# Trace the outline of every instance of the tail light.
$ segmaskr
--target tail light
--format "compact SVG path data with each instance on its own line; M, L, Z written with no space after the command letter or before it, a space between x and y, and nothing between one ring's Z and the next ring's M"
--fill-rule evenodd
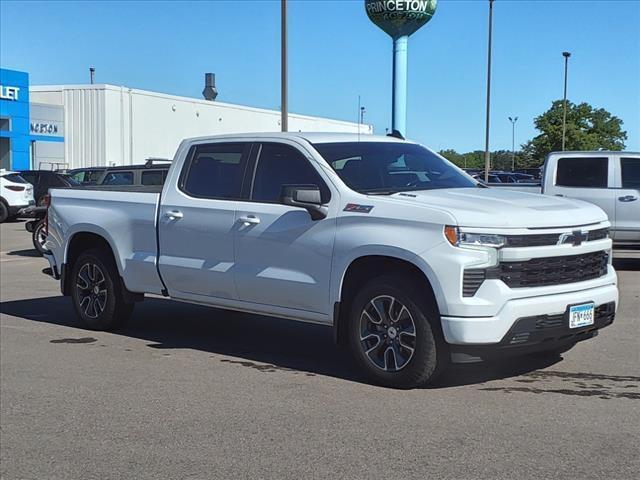
M24 186L6 185L5 184L5 188L9 189L9 190L17 192L24 191L25 189L25 187Z
M51 198L50 194L47 193L44 197L43 202L43 204L46 208L46 212L44 218L44 232L45 236L48 236L48 232L49 222L48 218L49 212L49 208L51 204Z

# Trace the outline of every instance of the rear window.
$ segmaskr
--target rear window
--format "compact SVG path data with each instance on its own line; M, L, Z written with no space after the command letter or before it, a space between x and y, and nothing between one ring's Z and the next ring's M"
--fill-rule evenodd
M163 185L167 174L167 170L154 170L150 171L146 171L142 172L141 181L142 185Z
M236 199L241 198L241 190L246 160L248 154L249 144L243 143L214 143L193 146L190 155L190 161L186 168L181 184L182 190L193 197L217 199Z
M133 185L133 171L116 171L107 173L102 183L104 185Z
M631 189L636 189L640 190L640 158L621 158L622 188Z
M568 187L596 188L607 188L608 182L608 158L604 157L600 158L593 158L580 157L576 158L559 158L556 179L556 185Z
M15 183L21 183L25 184L28 183L23 177L18 174L13 173L15 174L7 174L2 177L9 181Z

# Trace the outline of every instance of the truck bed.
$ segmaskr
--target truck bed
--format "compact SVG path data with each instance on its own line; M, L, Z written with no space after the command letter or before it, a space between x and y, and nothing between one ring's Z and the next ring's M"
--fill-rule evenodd
M138 292L161 293L163 287L156 268L158 248L156 230L157 212L162 186L87 186L82 187L50 189L51 205L49 209L49 222L56 222L64 238L72 238L75 233L96 234L107 240L113 251L119 253L115 258L117 266L129 290ZM57 254L64 257L64 251Z

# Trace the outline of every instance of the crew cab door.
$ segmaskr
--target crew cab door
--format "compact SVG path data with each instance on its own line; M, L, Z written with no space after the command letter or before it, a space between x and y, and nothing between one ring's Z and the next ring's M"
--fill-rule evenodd
M555 177L546 183L545 194L568 197L586 201L596 205L605 211L611 223L615 226L616 213L615 204L617 192L613 189L614 183L614 167L613 162L607 155L586 157L580 156L568 156L557 158L555 172L548 172Z
M633 157L624 155L616 159L616 185L619 189L616 190L616 199L615 203L616 215L616 221L614 239L617 242L640 243L640 156Z
M327 218L313 220L308 211L302 208L282 204L283 185L316 185L320 188L323 204L329 204L333 193L335 207L338 197L337 190L332 191L308 154L291 144L266 142L253 145L255 154L247 175L249 181L247 199L238 203L234 234L236 250L235 278L240 300L251 303L324 314L329 314L329 287L332 255L336 226L335 212L330 208Z
M241 193L242 181L250 148L250 143L213 142L193 145L186 157L178 181L173 181L164 189L160 207L158 228L160 253L159 260L159 270L170 295L175 298L191 298L195 296L228 299L237 299L233 273L235 261L233 239L236 203Z

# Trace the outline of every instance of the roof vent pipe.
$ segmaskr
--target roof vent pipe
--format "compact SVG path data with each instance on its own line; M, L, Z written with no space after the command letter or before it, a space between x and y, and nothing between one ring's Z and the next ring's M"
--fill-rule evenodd
M215 84L215 73L205 73L205 86L202 93L205 99L210 101L214 101L218 94Z

